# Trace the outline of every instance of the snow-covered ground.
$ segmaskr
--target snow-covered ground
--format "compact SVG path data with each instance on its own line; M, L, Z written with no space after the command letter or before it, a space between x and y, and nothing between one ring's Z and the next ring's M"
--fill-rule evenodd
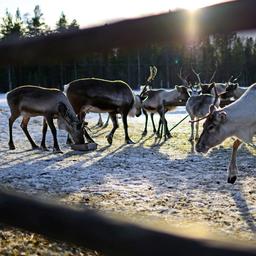
M91 134L99 145L96 151L84 153L72 151L65 143L66 135L64 131L58 131L59 144L64 153L55 155L51 152L52 136L48 130L47 141L50 151L48 152L30 150L30 145L24 136L17 120L14 126L14 142L17 150L9 151L8 146L8 120L9 112L4 95L0 95L0 178L2 187L10 188L30 194L38 195L44 198L54 198L69 204L83 205L109 212L120 214L138 222L147 223L160 223L167 227L185 228L195 224L197 228L203 227L222 236L234 239L255 241L256 223L256 164L255 157L256 151L246 146L241 147L238 157L238 165L240 170L237 182L233 185L227 183L226 168L230 157L232 140L228 140L224 145L205 156L193 153L192 146L188 141L190 126L187 119L172 132L173 137L166 142L158 141L153 135L150 119L148 136L142 137L144 117L136 118L129 118L129 129L130 137L137 143L133 145L125 145L121 120L119 120L120 126L114 137L112 146L108 146L105 136L111 130L111 125L104 129L92 129ZM33 118L28 126L33 138L38 144L41 138L42 118ZM184 107L180 107L167 115L168 123L170 127L186 115ZM88 119L90 126L96 125L97 115L88 114Z

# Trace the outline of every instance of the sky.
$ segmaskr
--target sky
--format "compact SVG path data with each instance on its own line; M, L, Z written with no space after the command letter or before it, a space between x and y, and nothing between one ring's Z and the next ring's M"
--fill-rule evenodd
M32 17L34 8L37 4L40 6L45 22L53 29L62 12L66 15L69 23L74 19L76 19L81 28L96 25L100 25L122 19L137 17L165 12L179 8L194 9L226 1L228 0L89 0L36 0L38 1L30 0L0 0L0 24L5 13L6 9L14 15L18 7L22 15L29 13Z

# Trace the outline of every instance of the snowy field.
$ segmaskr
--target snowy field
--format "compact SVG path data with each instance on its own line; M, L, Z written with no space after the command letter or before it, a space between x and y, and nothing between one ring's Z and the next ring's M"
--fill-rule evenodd
M129 134L135 145L124 145L123 128L119 119L120 126L114 137L112 146L108 146L105 136L110 130L112 125L104 129L91 128L91 134L99 145L96 151L84 153L73 151L65 144L66 134L62 131L58 131L58 138L63 154L52 154L52 136L48 129L47 144L50 151L30 150L30 144L24 136L20 126L20 119L15 122L13 131L16 150L8 151L8 122L9 112L4 95L0 95L0 174L1 186L10 189L14 189L28 194L61 201L66 204L82 207L87 206L107 213L119 215L134 222L163 228L167 230L188 230L196 227L200 236L207 236L211 234L219 238L226 238L255 243L256 239L256 151L243 145L238 154L239 177L235 185L226 183L227 177L226 169L231 152L232 139L228 140L220 147L213 150L206 156L193 153L192 146L188 141L190 126L187 119L172 132L173 137L166 142L157 140L152 133L152 127L149 119L149 131L147 136L141 137L144 124L144 116L129 119ZM49 242L40 237L16 230L5 228L0 235L5 238L0 241L0 254L7 254L16 250L31 253L45 255L100 255L95 252L89 252L63 244ZM32 136L39 145L41 137L42 118L33 118L29 125L29 130ZM169 128L186 115L184 108L180 107L167 115ZM89 114L87 118L91 127L97 123L97 115ZM14 244L10 241L16 240Z

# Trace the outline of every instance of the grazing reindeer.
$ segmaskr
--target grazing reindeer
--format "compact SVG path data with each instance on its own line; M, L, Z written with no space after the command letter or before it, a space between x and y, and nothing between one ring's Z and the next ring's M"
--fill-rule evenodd
M85 78L83 79L79 79L71 82L66 86L65 90L68 98L75 111L79 116L80 121L84 120L86 113L90 112L101 113L108 112L113 124L113 128L107 136L107 140L109 144L112 144L113 136L118 127L117 116L118 112L122 115L122 119L124 127L125 135L125 140L128 145L133 143L128 134L128 129L127 118L128 114L131 116L139 116L141 113L141 99L139 95L134 95L131 89L128 84L120 80L113 81L96 78Z
M175 109L177 105L179 105L181 101L185 102L188 98L187 90L185 86L177 86L173 89L169 90L161 89L157 89L145 90L145 86L140 96L145 99L142 104L142 110L145 115L146 119L145 126L144 130L142 134L143 136L147 134L148 112L151 114L151 119L153 127L153 132L156 133L156 129L153 117L154 113L158 113L160 115L160 119L157 134L158 136L163 137L160 133L161 126L164 125L164 135L165 139L170 138L171 135L168 129L167 122L165 115L166 112ZM152 77L150 76L147 81L150 82L154 79L156 74L156 69ZM182 81L187 84L187 80L186 82Z
M199 137L199 119L200 119L205 116L209 113L209 107L213 104L217 106L219 106L220 100L219 102L217 90L213 82L213 86L215 90L215 95L209 94L203 94L199 95L196 90L193 90L193 94L191 95L187 101L186 106L186 110L188 113L190 117L191 121L191 134L189 140L189 141L193 141L194 139L194 124L196 120L196 134L195 139L197 140Z
M196 145L196 151L203 153L207 153L209 149L223 142L226 138L231 137L236 137L236 140L234 141L232 153L231 160L228 167L228 183L232 183L232 184L236 181L238 169L237 168L236 159L237 151L242 142L248 143L252 143L252 139L256 132L256 117L255 113L256 107L256 84L252 84L247 90L238 100L231 104L221 109L217 109L213 104L210 108L210 113L207 117L205 122L203 126L203 131Z
M222 96L222 98L226 99L230 98L234 98L236 100L240 98L246 91L249 88L247 87L242 87L238 85L240 84L236 83L228 83L226 90L226 91Z
M14 89L7 94L7 101L10 109L11 115L9 119L9 149L15 149L12 136L12 127L14 122L19 116L23 116L21 126L33 149L38 148L28 132L27 127L31 116L44 116L43 133L41 144L41 149L46 149L45 140L47 129L47 124L50 126L54 141L53 152L61 152L58 143L56 129L53 122L53 118L58 118L58 122L60 127L68 132L75 143L80 144L84 143L82 123L77 118L74 111L67 98L59 89L48 89L36 86L26 85Z

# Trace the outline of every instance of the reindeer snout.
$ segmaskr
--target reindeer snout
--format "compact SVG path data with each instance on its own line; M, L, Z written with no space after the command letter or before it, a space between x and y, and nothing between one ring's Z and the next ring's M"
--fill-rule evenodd
M199 154L200 153L206 154L208 152L209 148L210 147L208 147L203 143L197 143L196 146L196 150Z

